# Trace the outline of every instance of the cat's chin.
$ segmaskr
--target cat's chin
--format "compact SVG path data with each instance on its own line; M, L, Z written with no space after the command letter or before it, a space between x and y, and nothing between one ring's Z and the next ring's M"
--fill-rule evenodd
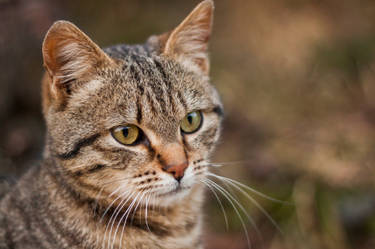
M159 194L156 196L155 201L160 206L164 206L164 207L173 205L177 203L180 203L188 198L190 198L190 200L193 195L201 191L197 191L200 187L200 185L198 184L191 185L187 186L183 184L184 185L179 185L173 189L170 190Z
M157 197L162 199L169 198L176 199L180 199L184 197L190 193L191 189L191 187L183 187L180 185L179 184L176 188L167 192L157 195Z

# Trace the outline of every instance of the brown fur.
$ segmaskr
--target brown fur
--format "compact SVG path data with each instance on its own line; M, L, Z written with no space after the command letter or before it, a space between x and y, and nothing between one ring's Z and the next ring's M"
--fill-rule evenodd
M214 87L209 83L208 72L207 42L211 32L213 4L211 0L206 0L196 7L190 15L174 30L161 36L154 36L144 45L119 45L102 50L74 25L65 21L59 21L50 28L43 44L43 57L47 73L42 80L43 110L47 126L46 144L43 162L25 175L0 202L0 248L128 248L202 248L201 237L203 192L202 181L207 171L207 162L219 137L222 105ZM118 143L111 134L114 127L134 124L143 131L143 137L137 144L128 146ZM195 133L185 135L180 128L180 121L191 111L202 111L203 123ZM177 181L169 169L183 164L179 169L183 177Z

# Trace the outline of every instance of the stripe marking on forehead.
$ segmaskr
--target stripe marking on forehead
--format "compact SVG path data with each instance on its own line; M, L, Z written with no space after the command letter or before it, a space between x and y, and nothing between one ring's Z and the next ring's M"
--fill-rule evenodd
M145 92L147 103L150 107L150 111L155 114L158 112L166 113L171 109L173 110L173 103L169 95L171 94L171 84L165 72L161 67L161 63L156 63L153 59L141 56L132 55L131 57L132 63L129 67L131 73L136 82L139 94L143 95ZM140 109L140 105L138 105L138 109Z

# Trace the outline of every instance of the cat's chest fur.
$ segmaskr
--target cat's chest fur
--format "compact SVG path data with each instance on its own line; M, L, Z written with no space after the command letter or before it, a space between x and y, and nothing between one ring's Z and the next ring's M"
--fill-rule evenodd
M57 21L46 34L42 49L46 73L42 81L43 111L47 128L45 149L42 163L28 171L7 193L0 201L0 248L45 249L121 249L157 248L170 249L194 249L203 247L202 234L202 224L205 178L208 172L209 160L220 135L222 115L222 104L216 91L209 81L209 64L207 48L212 26L213 4L212 0L205 0L197 6L181 24L171 32L151 37L142 45L118 45L103 50L73 24L65 21Z

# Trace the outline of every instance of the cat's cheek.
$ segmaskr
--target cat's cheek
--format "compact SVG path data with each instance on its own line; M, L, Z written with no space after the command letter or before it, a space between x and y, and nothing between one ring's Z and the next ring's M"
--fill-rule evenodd
M193 166L195 165L189 165L189 166L186 170L184 174L184 176L181 181L181 187L184 188L191 188L197 181L196 174L195 176L196 167Z
M199 154L201 158L205 159L210 156L214 149L215 149L215 145L219 138L219 128L216 126L212 126L201 132L196 135L192 136L185 140L189 148L189 152L195 157L199 156L194 154Z

